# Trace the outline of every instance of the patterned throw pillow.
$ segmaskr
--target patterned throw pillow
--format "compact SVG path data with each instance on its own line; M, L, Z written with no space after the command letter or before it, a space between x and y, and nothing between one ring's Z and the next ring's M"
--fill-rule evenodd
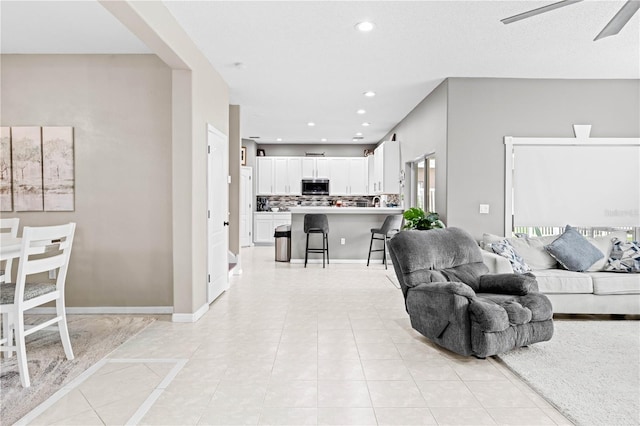
M506 239L501 241L492 243L490 248L497 254L508 259L511 263L513 269L515 273L525 273L531 271L531 268L526 263L522 257L517 253L512 245Z
M640 273L640 243L637 241L625 242L617 238L614 238L610 255L604 268L605 271L635 273Z

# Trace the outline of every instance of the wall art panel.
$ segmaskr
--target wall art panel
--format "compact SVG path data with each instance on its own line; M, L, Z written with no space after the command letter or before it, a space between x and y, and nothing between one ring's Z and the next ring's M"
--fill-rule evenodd
M12 179L11 156L10 127L0 127L0 211L6 212L13 210L12 195Z
M66 126L64 127L42 127L42 134L43 181L44 197L44 211L74 211L74 161L73 128Z
M42 162L41 127L11 127L12 164L13 172L14 207L16 211L43 211L43 195Z

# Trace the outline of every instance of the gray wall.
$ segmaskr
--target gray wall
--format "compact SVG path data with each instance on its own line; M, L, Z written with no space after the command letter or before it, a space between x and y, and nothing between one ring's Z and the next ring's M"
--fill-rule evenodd
M67 306L172 306L172 272L171 99L171 70L154 55L2 55L1 71L2 109L2 125L73 126L75 155L75 212L47 212L3 213L2 217L19 217L22 225L47 225L75 221L77 226L67 283Z
M448 187L447 225L465 228L479 239L484 231L500 235L504 233L504 136L574 137L572 124L592 124L591 137L640 137L640 82L636 80L564 80L453 78L449 80L448 149ZM480 203L490 204L490 215L480 215L478 211Z
M447 224L447 118L448 102L447 93L448 83L446 79L420 103L393 129L383 139L388 141L395 132L396 138L400 142L401 160L401 166L405 167L406 177L406 184L403 192L405 201L404 208L410 207L409 170L406 163L426 154L435 152L436 162L436 210Z
M335 144L315 144L311 145L297 144L261 144L257 143L257 148L264 149L267 156L305 156L306 152L320 153L324 152L326 157L363 157L365 149L374 149L376 145L365 145L347 144L343 145Z
M240 249L240 229L239 225L240 203L240 151L241 147L240 126L240 105L229 105L229 176L231 176L231 182L228 187L229 191L229 243L228 248L233 254L238 254Z
M500 235L504 232L504 136L573 137L573 124L592 124L592 137L640 137L640 82L636 80L551 80L529 79L449 78L430 94L384 138L396 133L401 145L401 157L403 163L425 153L436 152L436 207L448 226L462 227L479 239L485 231ZM490 205L490 215L479 215L479 203ZM409 193L405 188L405 199Z

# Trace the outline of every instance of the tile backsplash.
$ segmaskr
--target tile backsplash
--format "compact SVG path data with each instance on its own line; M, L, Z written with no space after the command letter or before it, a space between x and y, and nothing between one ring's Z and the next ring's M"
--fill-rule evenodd
M262 204L259 200L267 200L269 208L276 207L283 211L287 211L289 207L300 206L331 206L336 204L336 201L341 201L343 207L372 207L374 202L375 196L356 196L352 197L346 196L259 196L256 205L259 209ZM399 205L400 196L396 195L385 195L379 197L382 201L388 205Z

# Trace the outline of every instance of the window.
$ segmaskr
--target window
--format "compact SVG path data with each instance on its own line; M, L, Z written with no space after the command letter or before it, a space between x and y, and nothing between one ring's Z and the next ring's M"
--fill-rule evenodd
M428 212L432 212L436 211L435 200L435 167L436 162L434 152L420 157L411 163L412 176L411 183L412 206L419 207Z

